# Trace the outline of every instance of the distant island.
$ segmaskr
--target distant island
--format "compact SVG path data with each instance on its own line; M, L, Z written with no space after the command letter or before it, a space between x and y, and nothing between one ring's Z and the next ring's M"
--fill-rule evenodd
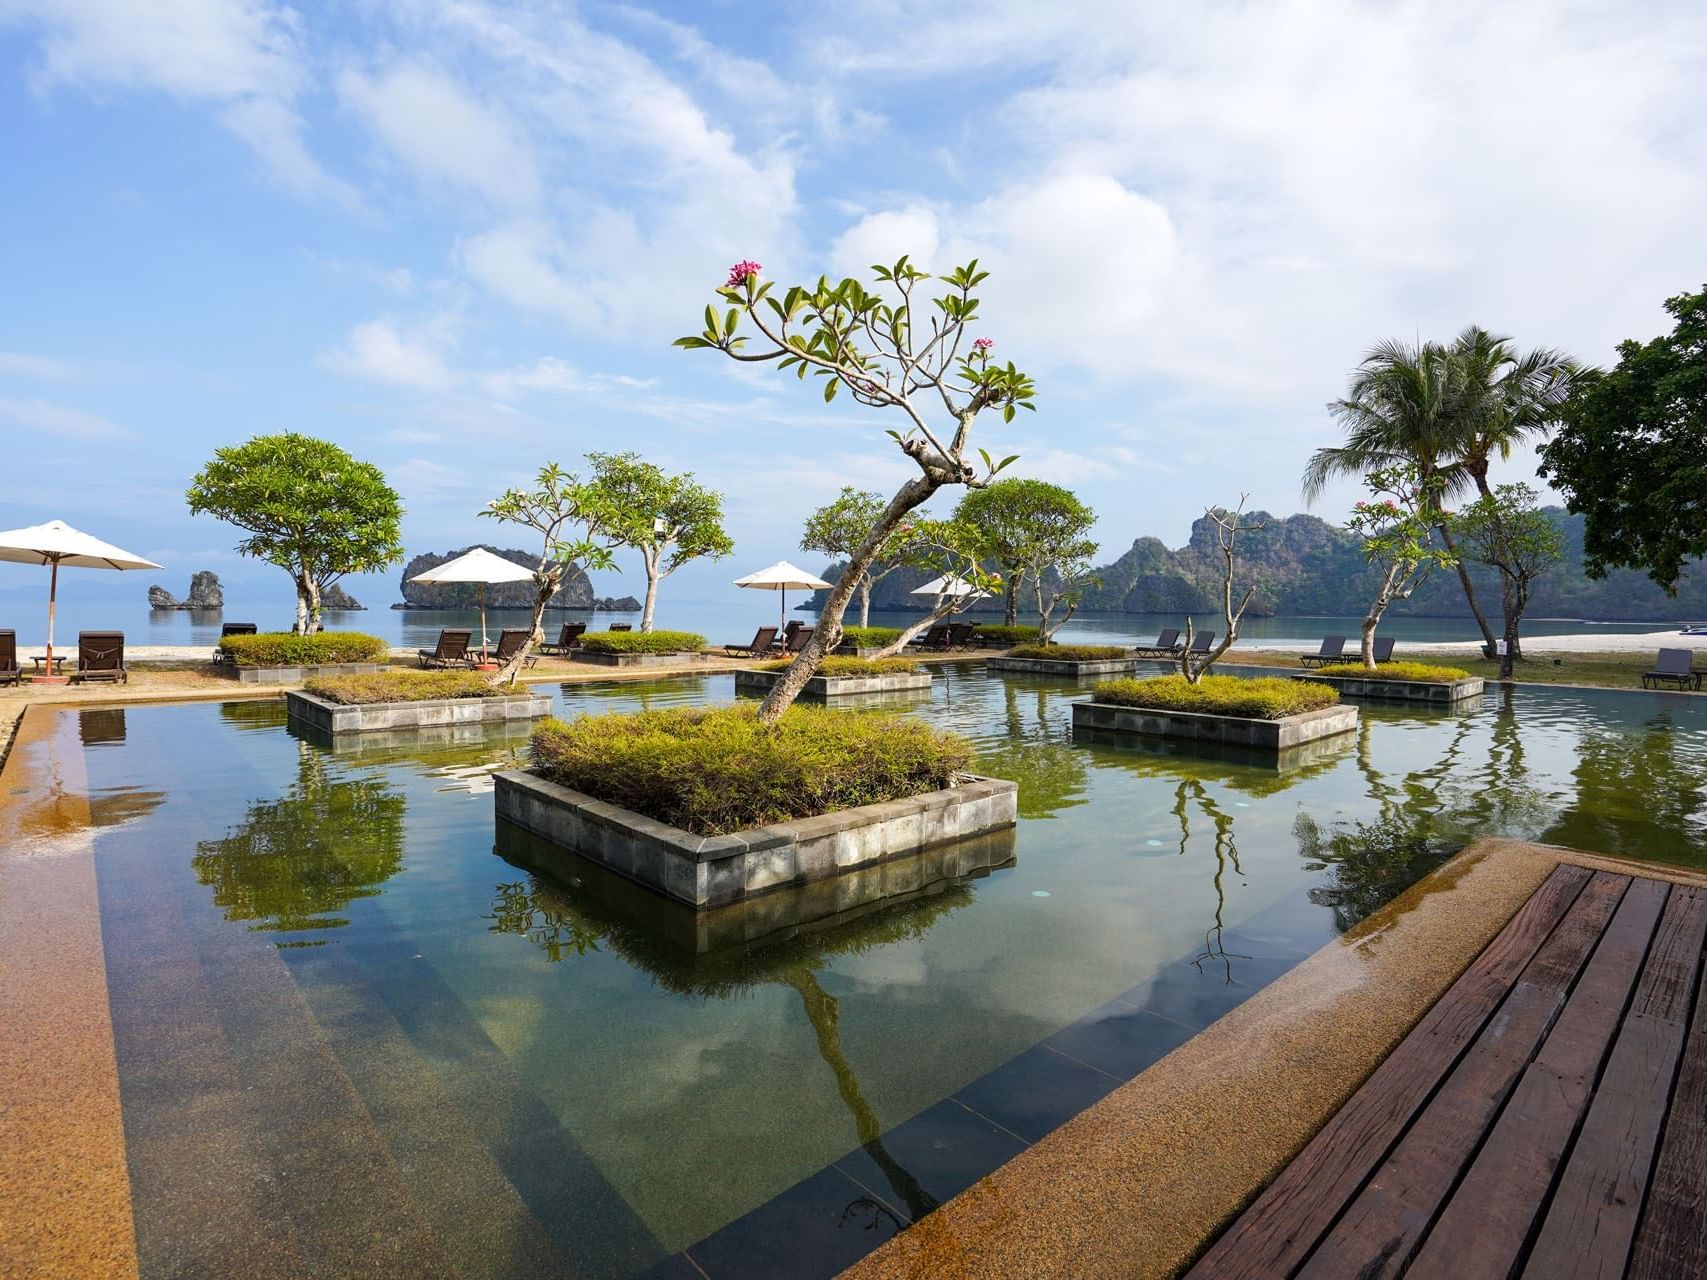
M193 574L187 597L181 601L161 585L151 585L147 592L150 609L156 610L220 611L223 607L223 591L217 575L211 571L200 571Z
M537 566L538 558L518 549L504 549L484 544L475 544L441 553L421 553L412 558L402 571L400 585L402 601L392 605L392 609L473 610L480 605L480 587L471 583L428 584L411 581L415 576L474 550L476 546L531 571ZM547 607L554 610L591 610L596 606L591 580L579 566L571 566L565 574L562 585ZM485 603L487 610L533 609L536 589L531 579L511 583L491 584L484 588Z

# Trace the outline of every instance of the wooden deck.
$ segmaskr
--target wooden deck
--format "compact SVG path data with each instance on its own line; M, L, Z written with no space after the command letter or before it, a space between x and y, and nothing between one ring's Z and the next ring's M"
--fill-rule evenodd
M1707 977L1703 971L1707 889L1561 865L1351 1098L1188 1273L1195 1280L1356 1277L1504 1278L1633 1277L1649 1280L1707 1276Z

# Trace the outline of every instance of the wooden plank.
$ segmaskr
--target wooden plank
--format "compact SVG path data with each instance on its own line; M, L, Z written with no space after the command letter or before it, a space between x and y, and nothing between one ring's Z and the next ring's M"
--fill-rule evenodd
M1384 1157L1441 1077L1479 1032L1516 977L1544 943L1591 877L1579 867L1556 868L1470 966L1256 1201L1223 1234L1188 1274L1198 1280L1265 1280L1290 1273L1306 1257L1349 1199Z
M1574 1277L1618 1277L1625 1273L1689 1021L1690 1005L1707 933L1707 892L1680 886L1673 891L1634 997L1523 1274L1529 1280L1570 1280Z
M1422 1280L1475 1280L1479 1277L1507 1277L1518 1263L1560 1165L1592 1097L1594 1084L1621 1022L1659 918L1666 887L1652 880L1638 880L1632 887L1535 1060L1525 1072L1475 1160L1420 1249L1407 1275Z
M1624 949L1627 984L1634 983L1665 900L1664 888L1648 893L1649 880L1631 887L1628 877L1596 874L1522 974L1506 1000L1418 1115L1383 1165L1351 1203L1298 1274L1313 1280L1376 1280L1402 1272L1560 1010L1616 912L1623 933L1633 935L1636 945Z
M1632 1256L1630 1274L1633 1280L1673 1280L1674 1276L1707 1276L1707 968L1704 964L1696 1001L1692 1029L1687 1040L1657 1163Z

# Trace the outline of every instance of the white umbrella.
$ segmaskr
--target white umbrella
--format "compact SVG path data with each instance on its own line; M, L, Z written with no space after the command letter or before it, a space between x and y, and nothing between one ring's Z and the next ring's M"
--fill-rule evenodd
M786 603L786 591L791 588L815 590L828 588L833 585L784 560L734 581L734 585L744 588L774 590L783 593L779 602L779 624L785 625Z
M925 596L949 596L960 598L971 596L984 597L990 594L954 575L943 575L912 590L910 594Z
M40 525L0 532L0 560L51 566L46 655L47 681L53 681L53 640L58 571L60 566L118 570L157 569L161 566L75 529L61 521L55 520Z
M482 660L486 658L488 646L485 615L484 586L489 583L501 583L534 580L534 570L477 547L461 556L414 576L411 581L427 584L472 583L478 584L481 621L481 644Z

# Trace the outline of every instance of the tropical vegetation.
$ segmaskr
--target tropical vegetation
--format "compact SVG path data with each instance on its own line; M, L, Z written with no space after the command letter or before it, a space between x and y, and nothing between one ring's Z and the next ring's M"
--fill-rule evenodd
M815 674L826 677L855 677L914 673L920 670L919 664L912 659L897 657L876 658L830 655L823 659ZM759 669L769 671L783 671L792 665L792 659L763 664Z
M314 677L304 683L304 691L327 701L343 705L368 705L396 702L412 702L505 696L508 691L494 686L485 676L470 670L405 671Z
M1339 694L1330 686L1276 677L1241 677L1206 674L1193 684L1181 674L1150 679L1120 679L1095 684L1091 701L1120 706L1274 720L1338 704Z
M845 486L835 500L818 508L809 515L803 530L800 545L803 550L822 552L846 562L851 561L871 532L882 520L887 504L880 494ZM872 593L876 586L891 574L909 564L909 546L913 529L912 523L904 521L898 525L874 548L856 582L859 604L860 628L868 627Z
M298 667L354 663L386 662L389 657L389 645L382 638L363 633L322 631L306 634L287 632L226 636L219 643L218 650L237 667Z
M1372 669L1360 663L1346 662L1326 665L1312 670L1310 675L1407 682L1436 683L1449 683L1469 678L1470 672L1453 666L1415 662L1385 662Z
M696 653L705 648L705 637L697 633L675 630L655 630L650 632L636 631L623 632L619 631L589 632L582 635L579 648L591 652L613 654L657 654Z
M1004 625L1016 625L1018 593L1027 582L1034 593L1039 620L1036 637L1045 643L1073 614L1086 588L1093 584L1092 560L1099 546L1089 537L1096 515L1068 489L1038 479L1008 478L968 492L955 509L955 519L971 529L978 556L998 569L1003 579ZM1067 615L1051 626L1054 608L1065 603Z
M640 626L642 632L652 632L658 591L661 581L695 559L719 560L733 553L733 544L723 526L722 495L696 482L692 473L672 474L630 452L615 454L591 453L586 456L592 470L588 483L588 505L599 512L600 527L616 545L639 551L647 581Z
M1075 662L1104 661L1128 657L1130 651L1121 646L1104 646L1057 644L1026 644L1017 646L1009 650L1005 657Z
M1536 580L1553 568L1564 552L1557 530L1540 510L1536 490L1525 484L1502 484L1457 514L1451 522L1465 556L1494 569L1500 577L1504 644L1500 648L1501 679L1511 679L1514 663L1521 655L1520 622L1527 610Z

